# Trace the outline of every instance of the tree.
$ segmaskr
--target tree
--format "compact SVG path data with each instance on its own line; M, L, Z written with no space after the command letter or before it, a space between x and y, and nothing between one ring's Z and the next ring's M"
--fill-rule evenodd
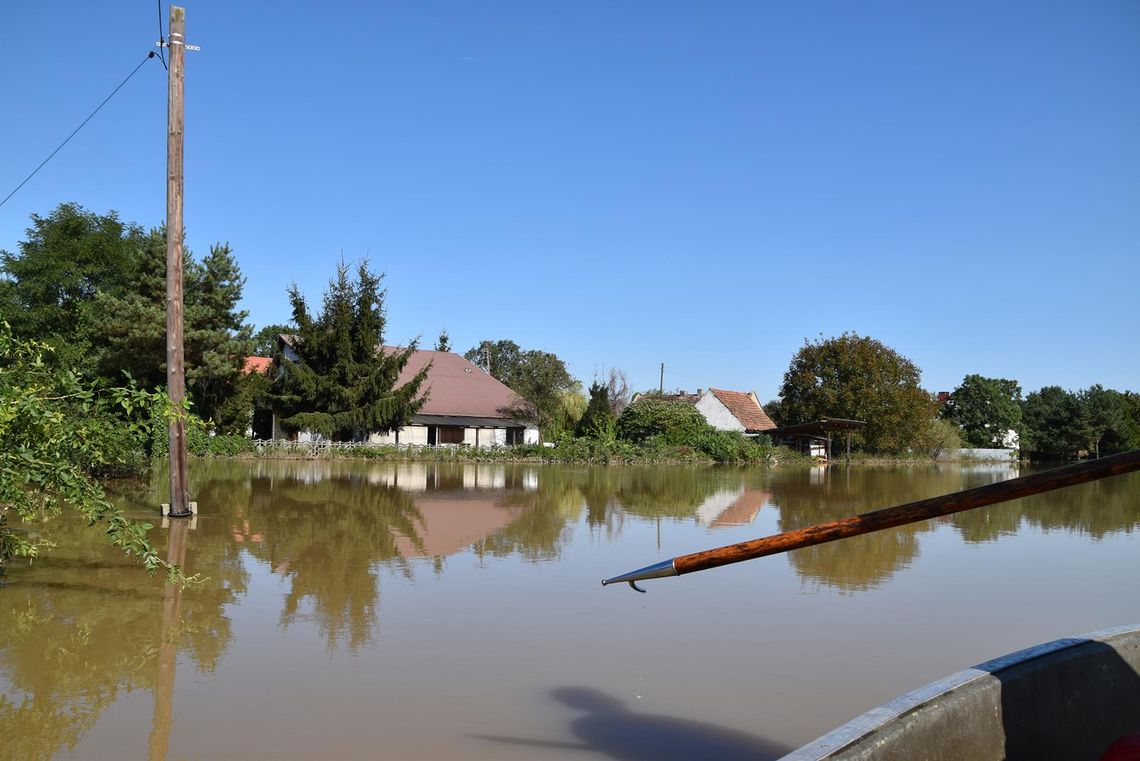
M585 413L588 405L587 399L578 389L560 392L558 405L546 432L549 438L555 438L564 433L573 434L579 421Z
M494 377L516 392L526 404L522 409L511 410L517 416L535 421L549 431L558 414L562 404L562 393L569 391L580 392L581 384L570 375L563 361L552 353L536 350L522 350L513 340L484 341L467 351L463 356L469 361L484 368Z
M295 327L291 325L278 323L264 326L254 334L252 351L254 356L270 357L277 351L279 335L292 335L295 331Z
M285 426L313 431L337 440L361 440L372 433L386 432L404 427L427 400L419 390L430 368L430 364L402 386L395 387L399 376L417 346L415 340L405 349L388 349L382 346L386 318L383 306L386 290L381 288L382 276L371 272L365 259L358 267L355 281L349 278L347 265L341 260L325 294L321 315L312 318L302 294L294 284L288 291L297 328L291 352L279 351L273 359L282 372L274 381L269 397Z
M231 423L220 419L219 408L236 393L246 357L252 352L252 328L245 323L249 312L238 309L245 281L228 244L216 244L198 267L193 268L196 276L193 289L187 292L185 312L186 376L187 392L198 415L216 423Z
M435 347L435 351L444 352L451 352L451 347L449 335L445 328L440 333Z
M607 385L594 381L589 390L590 398L586 409L575 429L575 436L606 440L614 439L616 417L613 413Z
M1075 459L1080 450L1087 446L1092 436L1087 414L1077 395L1057 386L1047 386L1026 396L1023 406L1023 416L1025 432L1029 440L1029 448L1037 459Z
M1088 421L1088 437L1087 448L1097 457L1129 450L1137 445L1135 438L1135 430L1129 415L1129 401L1125 394L1111 389L1105 389L1098 383L1078 393L1078 398Z
M962 437L968 446L982 448L1005 447L1009 430L1020 432L1022 426L1021 389L1018 383L1013 380L984 377L976 374L966 375L961 385L955 389L941 411L941 417L956 424L962 429Z
M617 368L610 368L607 375L606 386L611 412L615 418L620 415L629 404L632 397L632 391L625 372Z
M1128 432L1129 449L1140 448L1140 394L1129 391L1123 393L1124 398L1123 402L1127 419L1126 426Z
M212 245L209 255L199 263L186 248L183 262L184 280L184 336L187 394L197 415L218 424L227 424L218 412L235 393L245 358L253 349L251 329L245 322L248 313L237 308L245 281L228 245ZM95 370L110 383L121 383L123 371L147 389L166 387L166 269L145 265L165 258L166 235L163 229L151 229L137 255L137 263L122 288L99 290L81 309L82 334L92 351Z
M121 222L114 211L99 216L74 203L63 203L45 217L33 214L24 241L20 243L18 254L0 250L0 270L5 278L0 284L0 316L9 321L13 334L19 338L47 341L58 348L54 356L64 362L80 364L85 349L78 341L82 325L81 310L99 291L121 291L135 275L146 236L138 225Z
M920 370L913 362L877 340L854 333L845 333L839 337L807 343L794 356L781 386L780 403L781 425L809 422L823 418L845 418L866 421L866 428L852 436L853 444L871 452L900 452L914 446L937 411L937 404L929 394L919 387Z
M763 405L763 409L772 421L778 426L783 425L784 416L780 400L778 398L770 400Z
M948 420L942 419L931 419L917 437L913 446L914 450L932 458L937 459L944 454L958 450L962 445L961 431L958 426Z
M75 204L62 204L46 217L34 216L18 254L0 253L0 267L7 279L0 281L0 310L12 320L14 335L48 342L56 347L53 356L67 366L94 368L94 374L112 386L122 384L126 372L145 389L152 390L166 386L166 233L160 228L144 233L139 225L121 222L113 211L99 216ZM233 395L244 358L250 351L246 313L238 310L244 280L228 245L216 245L202 262L195 261L187 247L184 254L184 322L187 392L199 416L217 420L219 408Z

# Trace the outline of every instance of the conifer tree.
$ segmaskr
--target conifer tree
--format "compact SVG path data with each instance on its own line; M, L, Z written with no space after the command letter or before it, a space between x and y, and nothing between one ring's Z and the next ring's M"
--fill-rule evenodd
M203 262L195 261L187 248L184 255L184 337L186 364L186 390L195 414L228 430L244 431L244 421L222 420L219 413L227 400L236 394L244 358L252 349L251 329L245 322L248 313L237 308L245 281L228 245L215 245ZM135 267L124 289L100 291L86 306L85 328L99 374L113 383L121 383L124 370L144 388L161 388L166 386L166 295L165 268L152 265L164 261L166 244L165 230L151 230L138 256L139 266Z
M589 388L590 398L586 411L578 422L575 431L575 436L600 439L612 438L616 417L612 412L608 386L596 381Z
M419 390L429 371L430 364L397 389L396 381L417 346L415 340L406 348L386 348L382 346L386 317L383 307L386 290L381 288L382 275L372 274L365 259L358 267L355 281L349 279L349 268L342 260L338 265L336 278L330 281L319 317L312 317L303 296L294 284L289 292L296 332L290 352L279 350L274 361L281 370L269 395L276 412L287 427L316 432L336 440L362 440L370 434L394 430L406 425L427 400Z

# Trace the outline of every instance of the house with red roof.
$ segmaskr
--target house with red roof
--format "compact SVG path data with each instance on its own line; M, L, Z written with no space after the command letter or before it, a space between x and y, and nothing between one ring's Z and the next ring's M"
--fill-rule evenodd
M712 388L699 395L693 405L715 429L740 431L746 435L757 435L777 426L764 411L754 391L748 392L731 391Z
M755 392L739 392L711 388L706 390L699 388L694 395L681 390L674 394L649 394L644 397L686 403L695 407L712 427L722 430L738 431L748 436L754 436L777 427L775 422L765 413Z
M420 389L420 398L426 398L424 405L406 426L396 431L372 433L367 440L370 444L425 446L463 446L484 447L539 443L539 431L536 424L519 419L516 411L524 406L521 398L505 385L460 355L450 352L415 350L396 380L396 387L404 385L430 364L427 376ZM273 438L314 441L318 436L307 431L289 431L273 416ZM293 337L282 335L282 351L296 359L291 345ZM397 347L382 347L385 352L397 351Z
M421 389L427 401L408 425L398 431L374 434L369 438L372 443L430 446L461 445L480 447L539 443L539 431L535 424L519 420L514 412L525 405L516 393L482 369L456 353L426 350L417 350L412 354L397 380L396 386L403 385L430 363L431 367ZM396 347L385 347L385 351L394 351Z

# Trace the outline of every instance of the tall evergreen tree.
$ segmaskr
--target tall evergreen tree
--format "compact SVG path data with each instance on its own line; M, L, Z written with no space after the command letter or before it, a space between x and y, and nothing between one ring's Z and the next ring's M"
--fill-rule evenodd
M195 261L187 247L184 254L184 335L187 393L195 413L229 430L244 430L245 425L219 415L226 401L236 393L244 359L252 350L251 328L245 322L248 313L237 308L245 281L228 245L215 245L202 262ZM140 266L134 267L124 289L100 291L86 304L83 322L99 375L119 383L125 371L145 388L158 388L166 386L166 268L140 264L165 261L166 231L156 228L149 233L139 255Z
M386 318L384 310L385 289L381 288L382 275L371 273L366 260L359 265L355 280L350 280L348 267L342 260L338 265L336 278L330 281L320 316L312 317L303 296L295 285L289 291L297 333L290 351L279 350L274 360L281 369L269 396L284 425L316 432L336 440L361 440L371 433L392 431L406 425L427 400L419 394L430 364L399 388L396 381L417 346L415 341L402 350L382 347Z
M616 418L611 408L608 385L602 383L595 380L591 385L589 390L590 398L586 409L575 429L575 436L599 439L613 438Z
M222 420L219 411L226 400L235 395L245 359L252 351L252 328L246 322L249 312L237 309L245 281L228 244L215 244L200 264L192 269L197 281L187 295L185 314L186 322L186 377L187 391L198 415L231 428L238 421Z

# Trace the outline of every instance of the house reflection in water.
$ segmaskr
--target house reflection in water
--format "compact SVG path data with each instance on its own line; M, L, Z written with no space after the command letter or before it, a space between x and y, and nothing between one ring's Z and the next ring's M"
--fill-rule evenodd
M753 523L762 506L771 502L772 496L770 492L745 488L742 484L739 488L720 490L709 496L696 510L695 517L698 523L714 528L744 525Z

